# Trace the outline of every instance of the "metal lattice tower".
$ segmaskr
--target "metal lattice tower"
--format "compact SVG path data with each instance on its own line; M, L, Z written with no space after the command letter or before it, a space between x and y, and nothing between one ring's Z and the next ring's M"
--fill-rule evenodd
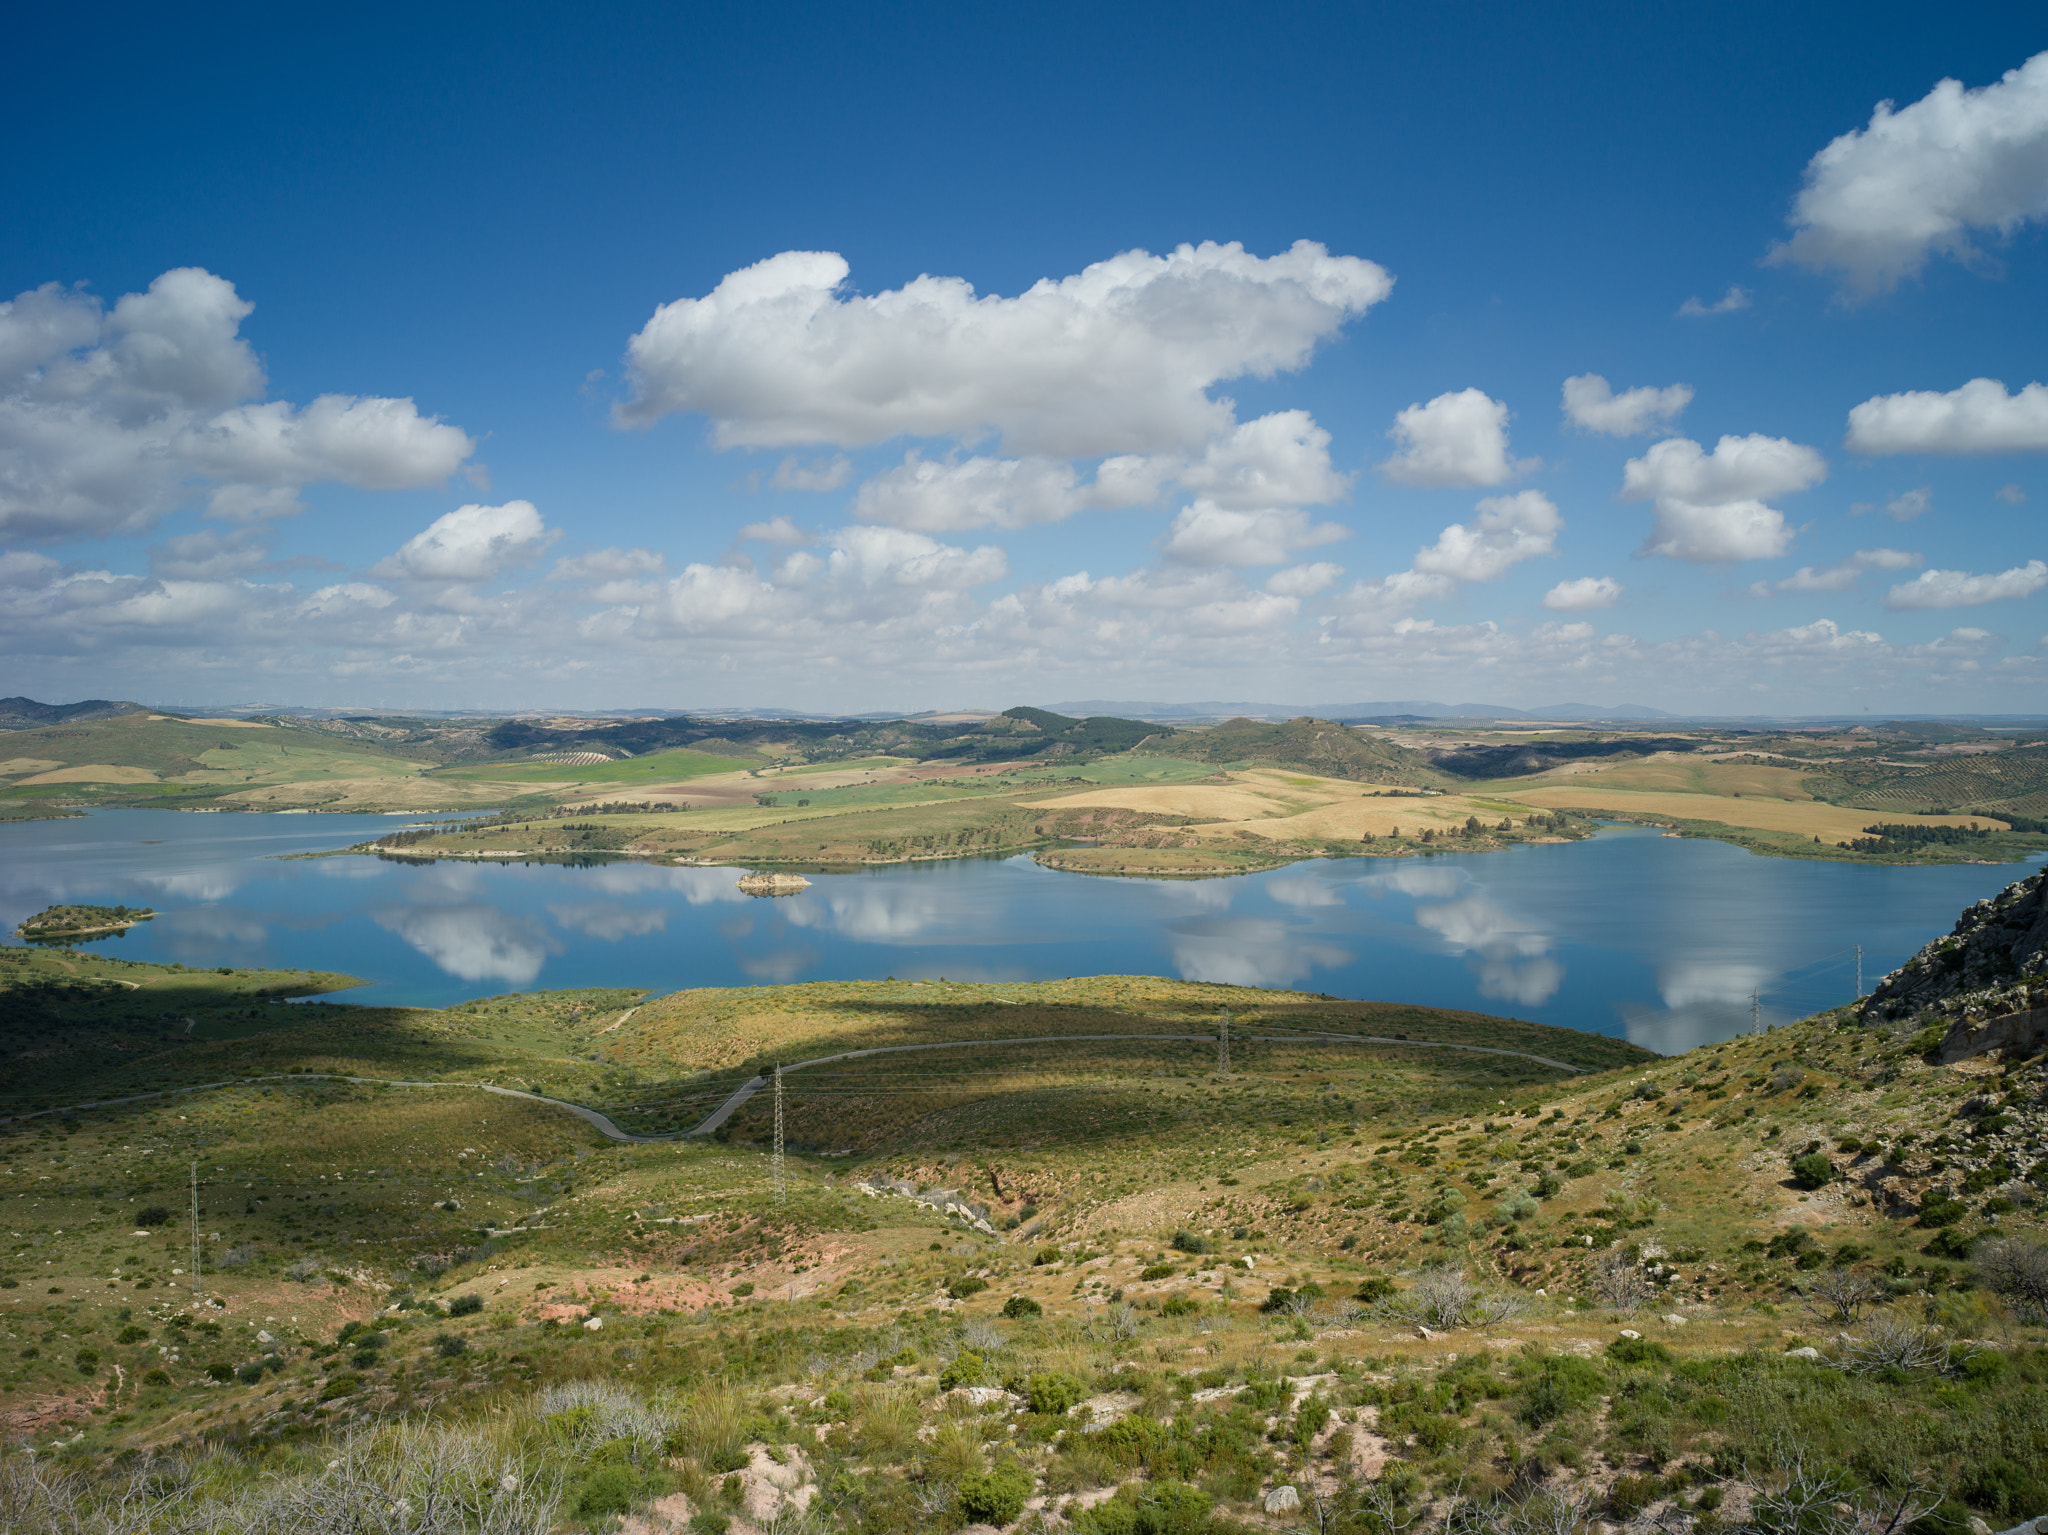
M202 1252L197 1171L197 1163L195 1159L191 1164L190 1184L191 1254L192 1286L195 1302L202 1296L202 1277L201 1270Z
M1229 1043L1230 1015L1227 1008L1219 1011L1217 1046L1217 1071L1222 1078L1228 1079L1231 1074Z
M1856 947L1856 995L1859 1000L1864 993L1863 970L1863 952L1860 943Z
M778 1064L773 1067L773 1138L771 1162L774 1202L779 1206L785 1202L784 1117L784 1095L782 1067Z
M1760 1005L1758 991L1752 990L1752 1034L1760 1032Z

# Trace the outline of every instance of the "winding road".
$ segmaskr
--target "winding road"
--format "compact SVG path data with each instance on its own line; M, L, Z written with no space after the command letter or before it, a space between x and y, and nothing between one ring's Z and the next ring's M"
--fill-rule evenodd
M645 1135L628 1132L600 1110L566 1100L483 1082L420 1081L340 1074L300 1072L229 1079L0 1117L0 1125L42 1117L115 1107L235 1086L274 1082L332 1081L399 1088L466 1088L555 1107L576 1115L609 1139L632 1144L670 1141L711 1135L772 1079L766 1073L751 1077L692 1129ZM1215 1043L1216 1034L1106 1033L973 1039L863 1048L782 1065L783 1074L826 1064L891 1054L1029 1044L1126 1041ZM1437 1041L1288 1030L1280 1034L1245 1032L1232 1038L1261 1043L1326 1042L1451 1050L1521 1059L1573 1074L1585 1074L1590 1068L1526 1052Z

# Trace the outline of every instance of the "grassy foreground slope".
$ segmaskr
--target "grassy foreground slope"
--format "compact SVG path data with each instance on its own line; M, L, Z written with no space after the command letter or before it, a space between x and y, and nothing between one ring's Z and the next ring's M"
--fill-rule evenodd
M1998 1261L2038 1237L2048 1144L2040 1057L1930 1064L1921 1020L1837 1013L1664 1060L1612 1039L1461 1013L1133 977L1012 985L886 983L488 997L439 1012L255 1000L328 982L124 968L125 988L57 950L29 956L38 1007L77 1026L13 1055L17 1085L70 1061L79 1091L267 1079L0 1127L0 1186L13 1243L0 1263L0 1414L19 1447L0 1459L0 1505L18 1528L49 1528L125 1497L123 1529L610 1529L926 1531L977 1523L1098 1535L1264 1529L1500 1531L1655 1517L1670 1529L1849 1532L1867 1512L1946 1535L2031 1514L2048 1460L2048 1319ZM980 1049L864 1056L787 1076L788 1165L777 1190L765 1093L713 1139L619 1144L561 1110L463 1084L529 1085L655 1122L770 1060L965 1038ZM186 1183L198 1164L205 1278L192 1289ZM1230 1072L1197 1040L1229 1010ZM1430 1044L1521 1049L1586 1071ZM334 1082L333 1072L446 1084L403 1088ZM153 1026L175 987L191 1032Z

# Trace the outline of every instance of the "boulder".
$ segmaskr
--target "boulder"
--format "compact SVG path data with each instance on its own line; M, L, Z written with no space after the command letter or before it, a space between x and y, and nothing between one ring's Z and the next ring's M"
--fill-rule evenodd
M1264 1510L1269 1515L1280 1515L1296 1511L1301 1507L1301 1500L1296 1488L1291 1485L1282 1485L1267 1493L1263 1501Z
M1818 1350L1811 1346L1804 1346L1787 1351L1787 1357L1803 1359L1809 1361L1818 1362L1821 1357Z

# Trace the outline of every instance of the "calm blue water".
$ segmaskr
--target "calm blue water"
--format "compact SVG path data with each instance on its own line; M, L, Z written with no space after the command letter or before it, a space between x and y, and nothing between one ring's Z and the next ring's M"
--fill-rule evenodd
M1769 1022L1849 1000L1855 992L1854 944L1863 944L1867 985L1952 924L1960 909L2030 872L2030 865L1885 868L1760 858L1723 844L1614 828L1587 842L1424 859L1324 861L1222 880L1149 881L1056 874L1023 858L926 864L820 877L798 897L751 899L734 888L740 870L558 865L405 864L358 856L281 862L275 855L349 845L411 822L405 817L223 815L116 809L60 822L0 823L0 918L7 930L52 902L150 904L163 914L103 947L127 957L192 965L272 965L343 970L372 980L348 1001L437 1005L505 990L609 985L658 989L894 976L1004 981L1106 973L1148 973L1475 1009L1616 1034L1662 1052L1746 1030L1754 990Z

